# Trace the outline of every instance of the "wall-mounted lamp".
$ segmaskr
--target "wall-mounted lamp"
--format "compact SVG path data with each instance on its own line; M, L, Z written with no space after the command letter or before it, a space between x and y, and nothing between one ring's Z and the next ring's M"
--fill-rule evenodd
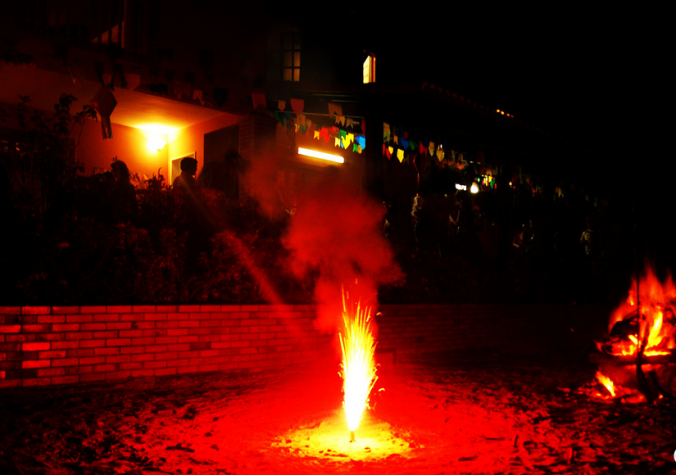
M298 154L320 159L330 161L337 163L344 163L344 159L342 156L330 154L322 152L299 147Z

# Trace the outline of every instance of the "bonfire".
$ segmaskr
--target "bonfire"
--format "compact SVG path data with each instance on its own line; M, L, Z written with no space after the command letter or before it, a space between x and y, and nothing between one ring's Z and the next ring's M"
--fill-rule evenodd
M652 401L655 397L672 396L674 392L672 388L674 368L669 363L675 361L674 354L676 331L676 289L669 275L663 284L658 279L651 268L647 268L645 277L634 281L626 301L617 308L610 317L609 328L610 340L596 344L601 353L593 359L601 365L596 377L606 390L606 394L597 393L597 396L607 399L622 398L629 401Z

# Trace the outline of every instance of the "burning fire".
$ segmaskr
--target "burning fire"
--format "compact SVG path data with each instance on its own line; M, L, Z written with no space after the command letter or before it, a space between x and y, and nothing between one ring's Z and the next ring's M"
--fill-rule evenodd
M358 427L364 411L368 407L369 395L377 379L376 375L375 352L376 343L373 331L370 306L362 307L360 301L348 308L349 294L347 298L343 289L343 309L344 333L339 334L342 352L341 375L344 379L343 389L344 395L343 404L352 442L354 438L354 432Z
M674 326L676 315L676 289L669 275L663 286L657 279L652 270L648 267L646 277L640 280L637 293L637 285L634 279L627 299L611 316L609 327L609 332L615 337L609 344L603 345L606 351L615 356L628 356L638 355L640 346L643 346L643 356L669 355L671 349L676 348ZM671 325L665 323L665 314L671 318Z
M601 372L597 371L596 376L597 380L606 388L612 397L616 397L616 393L613 381L609 378L602 374Z
M611 315L609 325L610 341L597 344L600 351L615 358L615 363L608 363L614 370L613 379L617 375L624 381L621 386L599 371L595 378L606 388L610 396L596 393L596 396L606 399L619 397L624 402L638 402L652 399L652 393L665 391L655 382L651 390L644 374L652 372L651 379L655 378L655 366L644 358L657 357L661 355L671 355L676 345L676 289L669 275L663 284L657 278L651 268L647 266L645 275L638 282L634 279L627 299ZM638 392L629 388L638 384ZM626 379L635 372L636 376Z

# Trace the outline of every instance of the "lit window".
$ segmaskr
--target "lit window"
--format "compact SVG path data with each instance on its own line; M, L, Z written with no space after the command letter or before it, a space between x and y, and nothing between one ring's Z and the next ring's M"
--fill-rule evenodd
M289 81L298 82L300 79L301 44L300 33L282 33L282 79L285 81Z
M363 65L363 84L371 83L375 83L375 74L376 60L375 56L372 52L366 59Z

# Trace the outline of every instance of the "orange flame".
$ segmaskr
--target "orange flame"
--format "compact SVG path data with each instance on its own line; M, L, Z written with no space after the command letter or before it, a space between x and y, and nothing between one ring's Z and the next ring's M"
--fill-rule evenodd
M612 397L615 397L616 395L615 387L613 381L609 378L602 374L601 372L597 371L596 376L597 380L606 388Z
M358 427L364 411L368 406L369 395L377 379L376 375L375 354L376 341L373 332L370 307L361 307L360 302L348 309L346 296L343 289L343 311L344 331L345 335L339 334L342 352L341 375L344 379L343 389L344 399L343 403L349 430L354 432Z
M639 281L639 296L636 291L636 280L634 279L627 300L616 309L610 319L609 330L613 329L614 325L631 315L636 314L638 309L640 317L637 334L629 335L629 340L614 342L611 346L611 354L616 355L638 355L639 343L646 341L644 352L646 356L662 355L669 354L669 350L676 347L674 327L664 323L664 316L666 311L676 316L676 289L670 275L664 284L660 283L649 266L646 270L646 276ZM636 307L640 302L640 310Z

